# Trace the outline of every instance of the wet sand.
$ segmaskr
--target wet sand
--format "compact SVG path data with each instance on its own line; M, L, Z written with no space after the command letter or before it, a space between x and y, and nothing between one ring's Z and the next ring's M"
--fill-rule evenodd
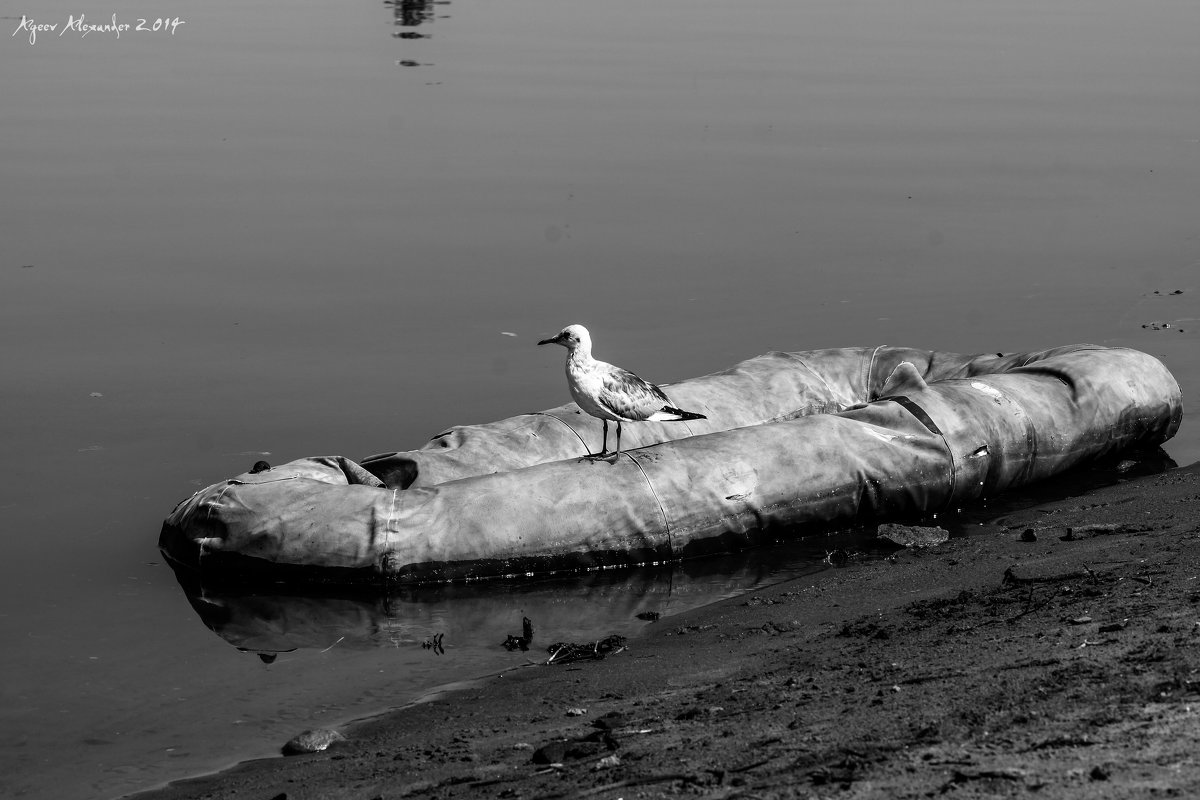
M956 796L1127 797L1187 795L1200 784L1200 464L1009 515L963 539L881 560L858 561L660 621L650 632L604 660L527 667L342 730L347 738L322 752L246 763L224 773L186 781L136 796L141 800L188 798L333 799L495 797L922 797L951 792ZM547 657L536 638L530 659Z

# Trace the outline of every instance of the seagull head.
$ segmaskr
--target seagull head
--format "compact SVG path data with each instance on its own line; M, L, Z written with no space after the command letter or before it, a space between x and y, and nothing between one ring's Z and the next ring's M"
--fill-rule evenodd
M552 344L559 344L573 351L580 348L590 352L591 342L589 333L583 325L573 324L564 328L554 337L539 341L537 345Z

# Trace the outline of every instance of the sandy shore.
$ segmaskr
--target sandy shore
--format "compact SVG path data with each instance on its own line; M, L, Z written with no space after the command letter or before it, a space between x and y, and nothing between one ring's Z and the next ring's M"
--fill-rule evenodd
M1007 516L970 537L884 560L857 562L664 620L623 651L604 660L524 668L343 731L348 739L320 753L246 763L230 771L138 795L139 800L189 798L327 799L482 797L896 797L1022 795L1055 798L1190 796L1200 788L1200 473L1200 464Z

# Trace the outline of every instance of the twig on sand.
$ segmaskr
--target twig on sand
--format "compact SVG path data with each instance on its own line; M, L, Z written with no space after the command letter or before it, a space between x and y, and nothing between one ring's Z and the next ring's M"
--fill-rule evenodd
M1097 573L1085 566L1082 571L1046 576L1021 577L1014 574L1012 566L1006 569L1002 578L1002 586L1038 583L1056 583L1089 578L1095 583L1098 577Z
M599 795L612 790L624 788L678 780L691 783L698 782L700 778L696 775L688 773L665 773L661 774L626 779L594 787L571 795L576 798L584 798ZM552 798L566 797L566 794L548 796L548 800Z
M1033 613L1040 610L1045 607L1057 597L1060 592L1060 587L1055 587L1055 590L1044 600L1035 606L1032 605L1034 589L1031 586L1024 610L1012 617L1006 620L1007 624L1012 624L1027 614Z

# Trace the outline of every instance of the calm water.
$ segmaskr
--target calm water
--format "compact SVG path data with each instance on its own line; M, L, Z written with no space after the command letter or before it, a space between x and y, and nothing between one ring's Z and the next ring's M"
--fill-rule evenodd
M689 0L379 2L183 0L169 5L176 32L61 33L69 17L130 23L163 12L159 2L0 3L0 437L5 453L0 491L0 640L0 795L102 799L274 750L297 730L405 703L433 686L525 663L496 646L528 613L544 636L636 631L639 610L675 611L779 576L754 560L583 584L497 588L495 594L435 592L382 600L210 597L191 603L155 550L160 521L183 496L258 461L332 453L353 457L416 446L449 424L489 420L566 401L561 359L533 343L572 321L591 327L599 354L661 383L706 373L765 351L886 343L966 352L1029 350L1082 341L1138 347L1165 359L1195 409L1200 387L1200 81L1200 3L1079 0L1056 2ZM1166 450L1180 464L1200 459L1200 430L1190 420ZM31 45L21 14L58 26ZM446 656L419 647L434 631L446 633ZM269 664L253 653L283 651Z

